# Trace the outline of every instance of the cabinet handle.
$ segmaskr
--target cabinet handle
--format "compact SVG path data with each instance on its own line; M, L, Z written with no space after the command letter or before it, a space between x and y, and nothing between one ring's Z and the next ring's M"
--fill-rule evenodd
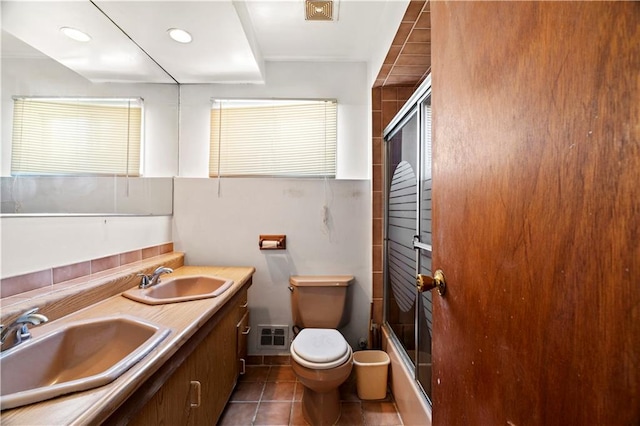
M248 305L248 300L242 305L239 306L242 308L246 308Z
M242 364L241 370L239 374L242 375L244 375L246 372L246 363L245 359L241 358L240 357L241 366Z
M251 326L248 326L246 329L247 330L240 333L243 335L248 335L251 329Z
M191 402L190 405L192 408L196 408L200 407L201 403L201 383L198 381L191 381L190 384L191 388L190 389L190 398Z

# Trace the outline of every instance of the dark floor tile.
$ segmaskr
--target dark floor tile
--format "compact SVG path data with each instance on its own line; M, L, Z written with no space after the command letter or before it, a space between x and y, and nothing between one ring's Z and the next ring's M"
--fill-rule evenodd
M268 378L271 367L269 366L247 366L245 374L240 376L239 381L244 382L265 382Z
M337 424L339 426L360 426L364 425L364 422L362 408L360 402L341 402L341 415Z
M292 402L261 402L259 405L254 425L275 426L288 426L289 424L291 414Z
M395 404L392 402L364 401L361 403L365 426L366 425L389 426L395 426L402 425L402 422L398 414Z
M309 424L304 418L302 408L302 402L294 402L293 404L291 418L290 422L290 426L309 426Z
M259 402L262 396L263 390L266 383L260 382L239 382L236 386L231 396L230 401L235 402Z
M294 401L301 401L302 399L303 394L304 390L304 387L301 382L296 382L295 392L294 397Z
M292 401L294 398L294 393L296 385L296 382L266 382L263 394L261 401Z
M360 400L357 394L357 383L355 373L353 370L350 376L339 388L340 397L341 401L348 401L359 402Z
M296 377L293 371L291 366L272 366L267 379L268 382L296 382Z
M218 423L219 426L247 426L251 425L255 416L258 403L234 403L232 402L227 404L219 422Z

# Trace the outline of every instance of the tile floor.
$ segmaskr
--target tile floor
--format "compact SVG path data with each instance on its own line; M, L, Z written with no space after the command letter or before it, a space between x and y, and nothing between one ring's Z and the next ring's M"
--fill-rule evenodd
M247 366L246 374L241 376L220 420L219 425L247 426L258 425L273 426L277 425L304 426L309 424L303 419L301 401L303 390L301 383L297 381L290 365L262 365L260 366ZM366 426L373 425L398 426L403 424L394 401L390 394L382 401L361 401L357 396L355 376L352 371L351 377L340 387L342 414L337 425L354 426Z

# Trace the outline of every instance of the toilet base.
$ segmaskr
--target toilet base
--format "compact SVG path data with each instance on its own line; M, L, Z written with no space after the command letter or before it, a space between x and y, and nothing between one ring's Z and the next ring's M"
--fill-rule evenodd
M305 387L302 399L303 416L308 423L313 426L330 426L335 424L338 420L341 414L339 393L338 389L322 393L316 392L311 389Z
M347 380L350 375L353 365L353 354L351 354L347 362L342 365L335 368L324 370L315 370L304 367L299 364L293 359L291 359L291 365L295 375L305 389L302 398L302 409L305 420L312 426L329 426L335 424L340 417L341 409L339 391L339 386Z

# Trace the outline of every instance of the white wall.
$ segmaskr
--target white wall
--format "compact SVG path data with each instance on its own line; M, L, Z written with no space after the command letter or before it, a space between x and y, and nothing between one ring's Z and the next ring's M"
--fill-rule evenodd
M338 103L338 157L337 178L342 179L368 179L370 172L370 140L368 133L370 110L369 104L370 90L367 84L367 69L365 63L337 62L333 63L303 62L266 62L266 81L265 85L238 84L182 85L180 99L180 177L207 177L208 173L210 114L211 102L212 98L284 98L337 99Z
M190 265L217 265L254 266L256 271L249 295L252 328L249 351L252 355L269 352L257 350L257 324L291 325L289 276L300 274L353 274L357 279L350 289L349 303L350 321L341 331L355 348L360 337L367 337L371 292L371 190L369 181L356 180L288 179L222 179L220 186L220 197L217 191L218 183L216 179L194 178L177 178L174 187L174 211L173 234L175 249L186 252L185 262ZM259 234L286 234L287 249L274 251L258 250ZM328 207L328 226L323 224L323 208Z
M352 345L357 348L358 338L367 337L371 292L371 245L370 132L370 88L367 84L367 66L363 63L266 62L266 81L264 85L182 85L180 91L180 178L176 180L174 188L174 244L177 250L185 251L187 264L255 266L257 270L249 296L252 330L249 349L252 354L269 353L257 347L257 324L291 325L289 276L297 274L354 274L357 280L350 291L350 322L342 331ZM333 98L338 100L338 159L337 180L287 179L222 179L219 197L216 179L208 179L210 109L212 98ZM287 234L287 251L259 251L258 246L259 234ZM328 230L323 225L322 214L325 197L329 206L330 222Z

